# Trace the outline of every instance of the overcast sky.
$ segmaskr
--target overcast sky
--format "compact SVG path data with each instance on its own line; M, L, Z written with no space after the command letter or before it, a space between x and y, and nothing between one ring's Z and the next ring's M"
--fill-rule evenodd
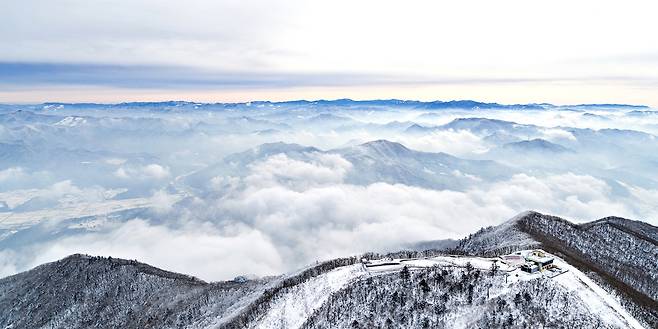
M137 0L115 1L59 0L3 1L0 13L0 102L87 101L110 102L149 100L231 101L336 98L472 99L508 103L526 102L579 103L631 103L658 106L658 22L655 18L658 8L654 1L437 1L341 0L323 1L301 0L276 1L266 0Z

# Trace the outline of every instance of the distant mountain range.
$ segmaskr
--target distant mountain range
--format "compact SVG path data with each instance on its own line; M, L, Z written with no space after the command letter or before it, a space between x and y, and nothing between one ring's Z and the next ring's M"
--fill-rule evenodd
M232 281L208 283L195 278L158 269L136 261L76 255L0 280L0 328L211 328L371 328L375 327L412 328L436 327L525 328L541 324L547 327L599 328L656 327L658 323L657 290L658 228L646 223L615 217L577 225L560 218L527 211L498 226L485 228L456 243L444 244L449 249L401 252L383 255L371 254L327 261L287 275L252 280L242 277ZM567 272L552 279L544 275L522 275L487 268L493 256L540 248L561 258L555 261ZM369 258L368 264L361 264L361 257Z
M557 108L603 108L648 109L648 106L623 104L591 104L557 105L546 103L512 104L489 103L471 100L431 101L425 101L390 99L366 100L336 99L334 100L296 100L275 102L271 101L257 101L238 103L203 103L184 101L140 102L131 102L111 104L89 103L43 103L42 106L49 109L55 109L60 106L83 108L103 107L116 108L130 108L163 107L167 108L186 107L200 107L223 106L229 107L242 106L261 106L266 105L289 106L302 106L306 105L321 106L339 106L343 107L354 106L384 106L407 107L426 109L516 109L535 110Z

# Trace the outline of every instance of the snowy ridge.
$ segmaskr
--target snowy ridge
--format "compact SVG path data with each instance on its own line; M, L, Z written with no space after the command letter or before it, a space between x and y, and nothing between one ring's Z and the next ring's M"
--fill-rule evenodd
M620 305L616 298L615 298L595 283L583 273L562 260L560 260L560 265L568 269L569 271L568 275L560 276L556 277L556 281L569 290L574 292L579 295L581 299L585 300L588 307L592 312L597 314L602 318L609 322L623 320L625 325L632 328L644 328L631 314Z
M637 318L650 327L658 326L658 291L655 283L658 278L658 271L655 266L658 261L658 244L655 239L658 228L652 225L615 217L578 225L561 218L530 211L521 214L498 226L483 229L461 241L454 252L477 255L482 254L492 256L508 253L523 249L539 247L558 255L590 276L607 290L614 293L628 310Z
M310 279L303 283L291 288L282 296L274 301L269 310L253 327L266 329L269 328L300 328L307 318L327 300L331 294L336 292L345 287L351 282L360 278L366 274L361 265L349 265L351 266L342 267Z
M527 274L516 267L501 263L499 258L490 258L459 256L438 256L412 259L386 259L369 261L363 265L344 266L310 279L286 291L284 295L274 300L266 314L250 327L257 328L306 328L315 326L315 320L309 320L318 316L320 309L326 310L327 304L332 298L340 300L343 291L352 291L354 286L378 276L391 276L395 277L407 269L414 275L437 268L450 269L467 269L470 265L474 271L489 272L494 262L499 265L498 272L507 277L495 290L489 292L484 305L491 300L509 299L509 295L518 292L527 282L535 280L546 289L560 290L562 295L573 299L575 314L587 314L600 321L599 326L605 328L643 328L641 324L619 304L617 300L577 269L556 257L556 264L560 267L566 269L566 273L552 277L543 273ZM468 305L462 310L451 310L450 320L452 328L467 328L478 324L473 321L473 312L478 312L474 305ZM552 309L550 304L544 304L542 312L560 317L560 310ZM327 323L329 328L342 328L343 321L335 324ZM372 305L355 305L360 308L377 307ZM427 301L434 297L426 296ZM410 317L418 316L411 312Z
M531 211L526 211L517 215L505 222L497 226L484 228L475 233L470 235L465 239L461 240L456 249L462 252L470 254L495 255L511 252L520 249L526 249L539 246L539 242L535 240L528 234L517 228L519 221L535 213Z
M602 328L643 328L641 324L610 295L579 270L553 255L545 254L555 258L555 264L564 270L556 275L549 272L526 273L516 266L506 264L496 257L491 258L460 256L443 256L409 259L385 259L369 261L363 265L368 274L349 277L352 281L328 299L323 279L313 283L309 287L323 287L317 290L305 290L303 296L298 295L304 290L297 290L279 307L273 308L265 318L270 319L263 328L297 328L302 316L298 307L308 301L327 301L307 319L302 328L369 328L384 325L409 328L436 327L465 328L497 327L524 328L536 316L547 318L548 325L581 327L585 324ZM459 291L464 279L476 290L460 297ZM518 301L519 296L529 296L522 298L536 298L528 305ZM399 306L392 306L401 290L406 300L397 302ZM339 268L334 275L344 277L344 268ZM498 264L497 272L490 274L493 263ZM505 323L497 323L491 317L504 319ZM432 310L436 307L440 308L438 317ZM287 304L296 297L303 300ZM293 314L281 308L291 307ZM394 317L401 312L406 316L401 318ZM418 309L418 302L428 304ZM527 295L528 291L534 291L533 297ZM373 314L371 310L378 310L379 314ZM436 281L437 276L444 279Z
M395 256L368 254L359 262L357 257L335 259L301 269L288 275L258 280L234 281L207 283L189 276L161 270L136 261L76 255L0 280L0 328L25 328L49 326L56 328L108 327L149 328L364 328L383 327L412 328L442 327L457 328L526 328L541 323L548 327L651 328L651 317L635 308L629 309L627 301L582 272L579 264L569 264L573 254L564 249L569 258L561 257L560 253L537 250L536 232L526 233L529 220L537 221L532 225L575 225L566 221L534 212L525 212L497 227L484 229L461 242L459 247L473 251L483 248L498 255L452 255L435 251L390 254ZM636 234L653 229L617 218L583 226L594 235L606 222L613 222ZM533 262L547 262L544 268L532 270L525 267ZM652 260L637 259L633 262L639 266ZM651 243L651 239L638 239L643 243ZM557 245L547 245L555 250ZM508 253L501 252L516 247Z

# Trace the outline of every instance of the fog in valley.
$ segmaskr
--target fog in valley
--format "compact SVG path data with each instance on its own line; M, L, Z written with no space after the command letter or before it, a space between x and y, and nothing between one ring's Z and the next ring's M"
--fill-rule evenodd
M259 102L232 104L163 103L0 105L0 278L76 253L136 259L165 269L192 274L206 280L227 280L239 275L267 276L295 270L322 260L365 252L399 250L417 242L461 238L485 226L496 225L525 210L537 210L581 222L614 215L658 224L658 111L639 106L605 105L554 106L549 104L505 105L470 102L359 101L341 100L333 101Z

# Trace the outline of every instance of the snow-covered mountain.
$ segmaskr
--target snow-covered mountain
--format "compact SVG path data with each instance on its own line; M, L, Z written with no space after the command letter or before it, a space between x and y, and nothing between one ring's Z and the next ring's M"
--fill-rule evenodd
M445 188L449 186L454 189L458 189L469 186L482 180L496 180L508 178L512 175L513 171L507 167L492 161L463 159L444 153L435 153L414 151L399 143L382 140L376 140L352 147L329 151L332 153L337 153L352 163L354 169L346 175L348 181L362 184L366 184L380 181L394 184L399 183L408 185L435 188Z
M615 217L608 217L592 222L577 225L560 218L533 212L529 212L520 215L498 226L485 228L461 241L453 250L460 253L479 255L497 255L523 249L540 247L561 256L616 293L627 307L654 327L658 324L658 267L658 228L644 222Z
M365 328L524 328L540 326L562 328L650 328L656 326L656 269L658 228L645 223L612 217L580 225L576 225L557 217L527 211L497 227L485 228L462 240L450 250L437 250L401 252L384 255L374 254L325 261L287 275L257 279L240 278L230 281L208 283L186 275L164 271L136 261L76 255L0 280L0 327L9 328ZM543 272L526 273L512 259L536 254L554 262Z
M318 154L336 154L350 162L352 168L347 173L345 179L348 183L363 185L382 182L432 188L445 188L460 189L482 181L501 180L511 177L514 171L505 166L490 160L473 160L463 159L444 153L421 152L410 149L399 143L383 140L376 140L353 146L323 151L318 148L280 142L263 144L253 149L228 156L221 161L186 177L186 181L192 185L206 184L210 179L223 173L229 173L236 176L243 175L250 166L269 157L280 154L292 159L309 162Z
M546 140L537 138L537 139L528 140L504 144L503 148L509 151L516 152L527 152L531 153L542 152L546 152L558 154L572 151L565 147L555 143L550 142Z
M338 100L230 103L160 102L108 104L74 104L0 105L0 277L17 274L0 281L0 327L43 327L51 318L53 327L88 327L95 323L124 327L324 327L393 327L438 326L447 319L462 326L482 327L527 326L540 320L554 327L597 325L615 327L633 326L610 300L616 301L646 327L656 327L655 226L614 218L577 226L548 216L528 214L460 241L456 240L482 226L495 225L526 208L562 214L582 223L611 213L656 224L658 196L658 118L655 109L610 104L563 106L544 104L510 105L469 101ZM510 287L504 280L517 277L487 275L491 257L538 248L556 256L562 267L576 266L587 278L572 269L552 281L522 280ZM27 269L77 253L133 257L157 266L198 276L209 282L252 273L262 276L286 273L309 263L371 250L382 253L407 248L410 252L365 256L369 259L397 258L392 267L362 268L359 257L319 263L290 274L266 279L208 283L160 273L133 262L76 256L23 274ZM399 278L403 263L411 267L407 284ZM538 296L549 293L527 305L523 292ZM518 320L510 325L502 316L504 310ZM478 265L464 278L465 262ZM388 294L409 297L395 304ZM588 281L613 294L606 297ZM440 317L435 306L446 297ZM538 303L549 299L573 305ZM323 321L339 313L341 322ZM128 292L122 286L149 287ZM439 287L437 272L447 280ZM463 316L471 312L482 316L469 319ZM490 286L488 298L481 288ZM570 313L557 313L556 305Z

